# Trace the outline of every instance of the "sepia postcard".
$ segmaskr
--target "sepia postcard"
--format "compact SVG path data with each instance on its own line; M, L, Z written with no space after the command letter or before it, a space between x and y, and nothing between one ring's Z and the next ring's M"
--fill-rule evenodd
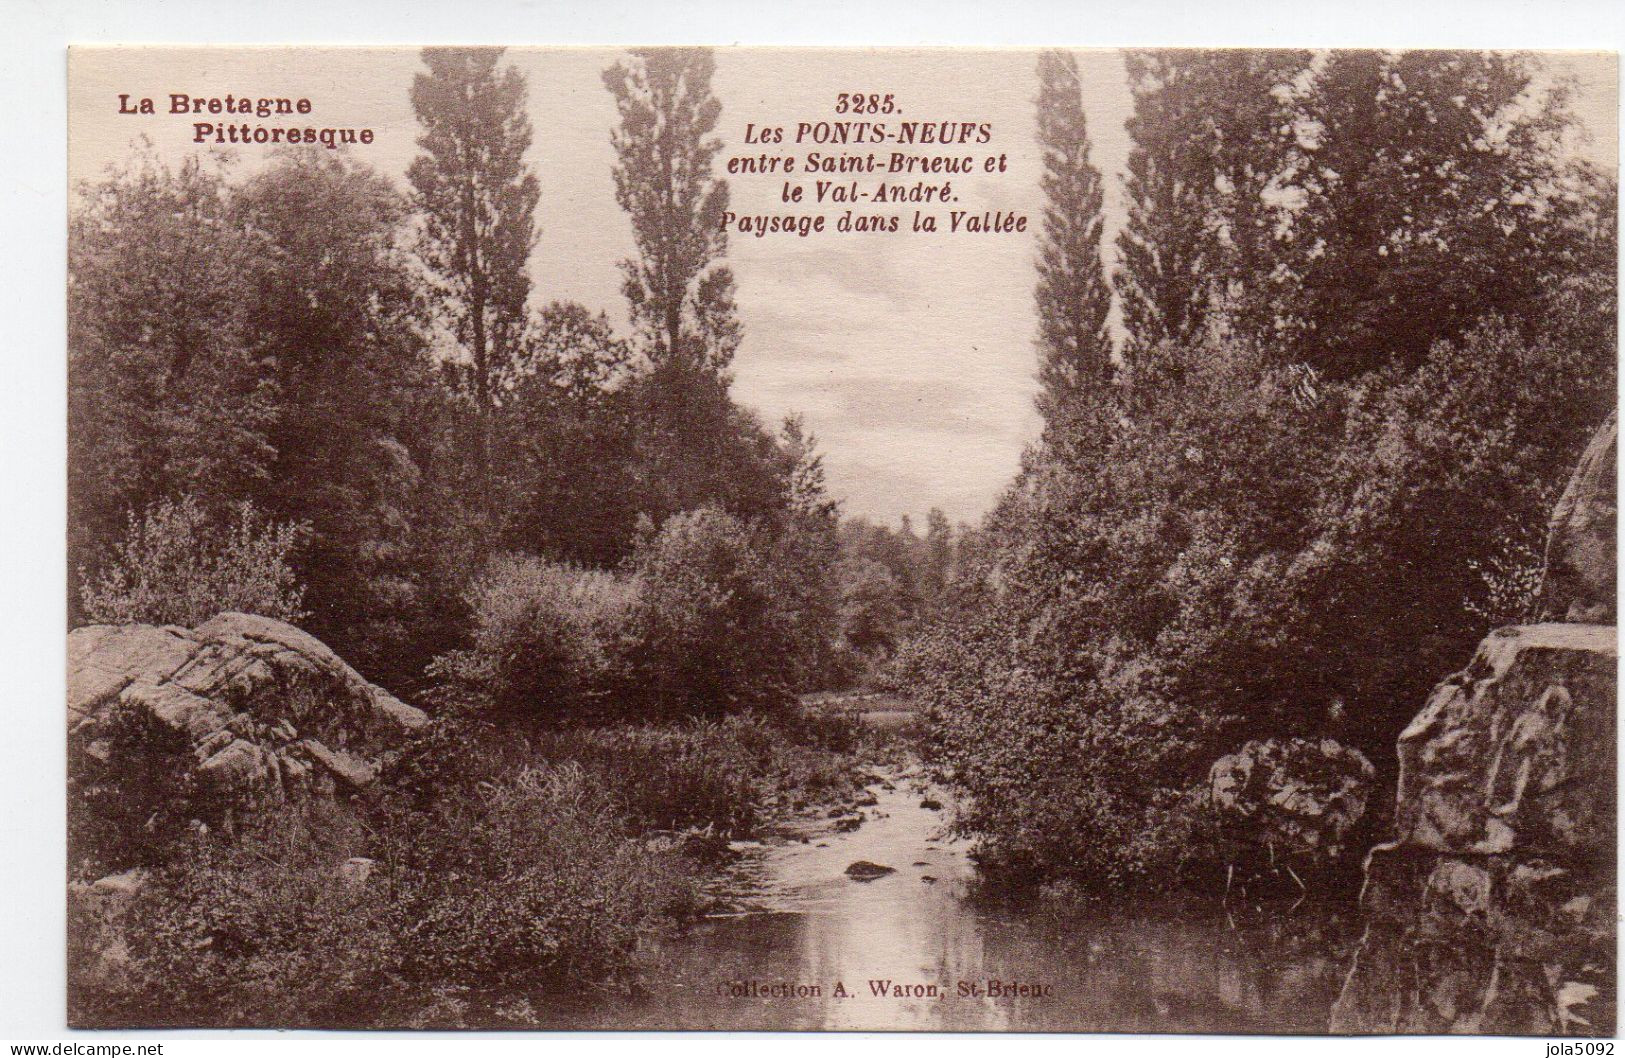
M1618 65L1615 53L1421 50L82 46L68 55L67 1023L73 1028L572 1029L1611 1036L1617 1031L1616 576Z

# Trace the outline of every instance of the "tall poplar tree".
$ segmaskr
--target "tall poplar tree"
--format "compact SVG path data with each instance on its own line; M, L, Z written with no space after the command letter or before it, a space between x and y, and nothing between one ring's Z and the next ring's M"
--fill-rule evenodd
M1089 141L1076 60L1066 51L1049 50L1039 55L1038 139L1044 151L1041 184L1047 199L1040 242L1036 299L1040 331L1040 392L1036 400L1048 431L1057 428L1081 400L1103 391L1111 376L1111 340L1107 329L1111 298L1100 255L1103 195L1101 175L1089 159Z
M535 239L534 214L539 195L538 183L523 159L533 133L524 109L527 81L511 67L500 70L501 48L426 48L421 55L428 71L415 76L411 91L412 104L423 131L417 142L422 151L407 170L424 223L419 253L436 279L439 305L469 359L467 381L479 418L482 509L489 515L491 422L498 380L518 350L525 327L530 281L525 268Z
M1120 264L1114 279L1121 300L1129 363L1164 341L1187 342L1202 335L1223 309L1239 307L1227 322L1248 332L1263 330L1273 317L1274 276L1266 266L1279 215L1268 193L1287 170L1295 143L1294 86L1309 66L1311 56L1305 51L1233 50L1163 50L1128 53L1126 61L1135 107L1127 126L1134 143L1127 164L1128 219L1118 238Z
M731 399L729 366L741 337L731 272L722 261L728 242L720 219L728 204L728 185L713 175L713 161L722 144L714 135L722 110L710 87L716 63L709 49L638 49L604 71L603 82L613 97L621 120L610 136L618 158L613 173L617 200L630 219L638 256L622 262L623 285L640 363L624 393L634 421L640 509L657 522L675 513L710 505L747 519L779 516L787 502L774 437Z
M714 135L722 107L710 89L716 61L709 49L634 49L629 60L615 63L602 76L614 98L621 122L611 135L618 161L613 171L617 201L630 217L639 257L623 262L623 291L629 303L631 317L649 361L656 366L680 361L723 376L741 339L731 271L721 262L728 240L720 219L728 204L728 185L712 175L712 162L722 143Z

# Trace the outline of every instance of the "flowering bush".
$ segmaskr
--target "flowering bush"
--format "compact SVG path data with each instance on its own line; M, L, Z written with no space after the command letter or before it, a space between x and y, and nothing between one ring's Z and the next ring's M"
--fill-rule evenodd
M235 507L227 521L217 523L194 497L187 495L177 500L163 499L140 513L129 513L125 535L93 576L82 570L81 607L86 622L195 625L224 610L236 610L296 622L306 615L300 608L305 592L290 561L304 531L300 524L270 522L247 501Z

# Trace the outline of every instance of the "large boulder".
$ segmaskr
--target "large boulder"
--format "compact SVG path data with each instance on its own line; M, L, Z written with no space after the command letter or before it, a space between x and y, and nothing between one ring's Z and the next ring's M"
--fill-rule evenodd
M68 634L67 726L72 751L107 758L109 741L133 716L169 734L188 749L195 774L208 788L230 792L241 803L276 802L296 793L326 793L369 785L376 771L373 757L428 721L425 714L364 679L319 640L284 621L227 611L190 630L176 626L100 625L77 628Z
M1549 623L1500 629L1484 640L1469 667L1440 683L1400 739L1395 839L1369 853L1361 902L1368 927L1330 1023L1333 1032L1612 1034L1615 1020L1615 715L1617 640L1614 626Z
M1216 761L1210 769L1209 786L1211 803L1223 833L1232 840L1267 851L1272 860L1277 853L1320 861L1335 859L1343 854L1345 841L1364 816L1375 776L1374 767L1363 754L1332 739L1256 739Z
M1543 620L1616 624L1616 534L1617 514L1616 479L1617 413L1611 413L1589 443L1551 516L1540 610Z

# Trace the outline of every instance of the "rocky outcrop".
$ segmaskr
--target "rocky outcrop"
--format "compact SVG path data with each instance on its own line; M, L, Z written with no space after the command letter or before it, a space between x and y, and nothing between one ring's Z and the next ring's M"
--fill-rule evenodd
M373 755L428 721L424 713L365 680L319 640L283 621L227 611L190 630L174 626L100 625L78 628L69 633L67 724L71 750L106 759L115 749L111 742L132 717L169 733L189 750L195 774L208 788L228 792L243 803L263 803L302 793L326 794L370 784L376 771Z
M1470 667L1442 682L1399 740L1401 770L1396 810L1396 839L1371 851L1361 901L1368 928L1331 1020L1333 1032L1552 1034L1612 1034L1615 1018L1614 946L1615 712L1616 631L1612 626L1545 624L1501 629L1484 641Z
M1550 518L1545 575L1540 603L1542 620L1616 624L1616 527L1617 521L1616 472L1617 413L1612 413L1591 440Z
M1394 839L1370 851L1361 897L1367 929L1331 1019L1332 1032L1612 1035L1616 1021L1616 769L1617 631L1615 615L1615 417L1611 415L1584 454L1551 519L1541 612L1569 620L1498 629L1483 641L1469 667L1441 682L1400 738Z
M1296 854L1317 861L1334 859L1343 854L1345 841L1365 814L1375 775L1374 767L1364 755L1331 739L1272 739L1249 741L1236 752L1220 758L1209 771L1210 800L1223 833L1229 840L1288 856Z

